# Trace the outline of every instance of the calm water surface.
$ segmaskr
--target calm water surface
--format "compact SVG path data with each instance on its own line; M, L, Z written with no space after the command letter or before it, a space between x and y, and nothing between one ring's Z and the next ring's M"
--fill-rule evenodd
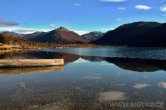
M80 48L78 49L60 49L44 50L39 52L35 51L26 52L22 51L6 53L2 53L0 56L1 59L13 59L28 58L33 59L44 58L48 59L53 58L64 58L65 62L65 66L51 67L25 68L0 68L0 110L134 110L132 109L139 110L166 110L166 60L166 48L145 48L143 49L139 48L121 49L123 48L111 49L107 48L95 49L88 49Z

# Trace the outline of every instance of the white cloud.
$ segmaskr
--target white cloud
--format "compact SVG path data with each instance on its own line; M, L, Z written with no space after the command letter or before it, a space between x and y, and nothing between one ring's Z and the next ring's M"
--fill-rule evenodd
M166 17L166 14L162 15Z
M144 10L148 10L152 9L152 7L144 5L136 5L135 8L137 9Z
M161 7L160 6L160 10L164 12L166 12L166 5L165 5Z
M52 28L56 28L55 24L50 24L49 27Z
M33 33L37 31L41 31L46 32L51 31L51 29L40 29L32 28L18 27L0 27L0 31L2 32L3 31L10 31L22 34L28 34Z
M124 7L119 7L116 9L121 10L126 10L126 8Z
M110 2L115 3L126 2L128 0L100 0L98 1L105 2Z
M74 6L79 7L83 5L79 3L75 3Z
M12 30L15 32L21 34L28 34L36 32L35 30L29 30L31 29L27 30L21 29L23 30Z
M20 24L16 22L3 21L0 20L0 27L7 27L16 26Z

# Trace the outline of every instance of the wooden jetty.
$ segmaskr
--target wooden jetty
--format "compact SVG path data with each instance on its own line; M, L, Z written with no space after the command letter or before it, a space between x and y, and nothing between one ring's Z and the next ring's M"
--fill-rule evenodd
M4 60L0 60L0 66L1 68L6 67L38 67L53 66L63 66L64 64L64 59L2 59Z

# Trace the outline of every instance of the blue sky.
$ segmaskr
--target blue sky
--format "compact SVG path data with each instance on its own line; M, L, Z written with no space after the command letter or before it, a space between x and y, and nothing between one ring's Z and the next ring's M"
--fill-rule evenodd
M75 31L81 34L91 31L107 31L115 28L123 24L138 21L149 21L166 22L166 0L0 0L0 31L6 30L18 32L23 33L28 33L36 31L48 31L53 29L62 26Z

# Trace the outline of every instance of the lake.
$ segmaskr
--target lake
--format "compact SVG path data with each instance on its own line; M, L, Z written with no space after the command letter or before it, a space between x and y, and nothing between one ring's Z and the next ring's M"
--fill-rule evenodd
M140 110L144 109L149 110L165 110L166 108L166 48L87 48L66 48L64 49L43 49L40 51L20 51L5 53L0 53L0 59L39 59L43 58L47 59L56 58L62 58L66 61L64 66L41 67L31 68L0 68L0 109L3 110L134 110Z

